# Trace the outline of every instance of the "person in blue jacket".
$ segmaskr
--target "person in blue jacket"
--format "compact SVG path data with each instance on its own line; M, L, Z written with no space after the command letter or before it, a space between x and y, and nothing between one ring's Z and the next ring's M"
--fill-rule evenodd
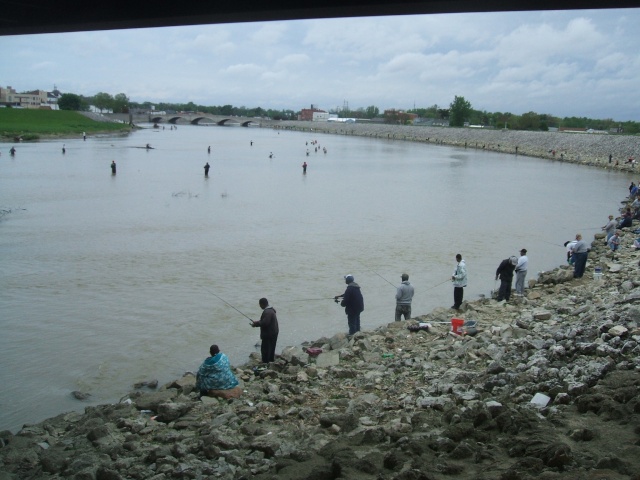
M198 370L196 378L196 389L202 395L207 395L210 390L229 390L237 387L239 383L235 376L231 370L228 358L224 353L221 353L217 345L211 345L210 350L210 356L202 364Z
M334 300L337 302L339 298L342 298L341 305L345 310L347 317L349 329L349 335L353 335L360 330L360 315L364 308L364 301L360 286L356 283L353 275L349 274L344 277L347 286L345 292L341 295L334 297Z

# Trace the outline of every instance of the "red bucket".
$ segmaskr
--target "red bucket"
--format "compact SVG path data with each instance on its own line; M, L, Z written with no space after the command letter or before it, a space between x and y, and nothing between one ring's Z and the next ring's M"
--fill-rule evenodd
M463 332L463 326L466 320L457 318L452 318L451 321L452 327L452 331L453 333L461 335Z

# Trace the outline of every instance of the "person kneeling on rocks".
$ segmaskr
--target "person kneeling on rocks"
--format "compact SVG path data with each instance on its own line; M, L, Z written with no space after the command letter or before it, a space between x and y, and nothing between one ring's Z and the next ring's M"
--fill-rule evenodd
M510 301L511 291L511 287L514 273L518 260L516 256L512 256L502 261L496 271L496 280L500 279L501 282L497 299L498 302L505 300L506 301Z
M237 379L231 370L228 358L224 353L221 353L217 345L211 345L210 350L210 356L202 364L199 368L196 377L196 389L200 392L201 396L207 396L227 398L236 398L240 396L242 392Z

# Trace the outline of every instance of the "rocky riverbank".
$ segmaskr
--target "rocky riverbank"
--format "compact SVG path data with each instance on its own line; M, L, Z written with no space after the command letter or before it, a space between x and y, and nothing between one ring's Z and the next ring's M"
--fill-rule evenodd
M622 233L622 250L613 258L600 233L594 238L585 277L573 280L571 267L565 265L530 280L526 295L504 304L489 298L464 303L459 318L478 321L476 335L451 334L451 311L441 308L408 322L398 322L350 337L340 334L299 346L283 348L280 357L264 371L253 371L258 359L235 369L245 391L239 400L198 399L192 373L158 388L155 381L140 385L118 403L86 408L85 413L68 413L22 429L19 433L0 432L0 480L67 478L79 480L172 479L392 479L396 480L489 479L514 480L539 479L640 479L640 271L631 231ZM409 331L408 325L430 323L428 330ZM307 346L323 349L315 358L306 352ZM596 267L604 272L601 279L594 275Z
M492 129L427 127L374 124L319 122L283 121L271 126L282 129L344 135L351 135L385 139L390 139L449 145L471 149L481 149L536 157L626 171L634 171L640 167L626 163L630 157L640 163L640 136L625 135L523 131Z

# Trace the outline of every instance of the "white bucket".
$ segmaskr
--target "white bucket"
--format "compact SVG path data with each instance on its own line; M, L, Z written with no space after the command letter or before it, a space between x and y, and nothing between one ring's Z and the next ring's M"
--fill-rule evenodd
M602 270L600 267L596 267L594 271L593 278L596 281L601 281L603 276Z

